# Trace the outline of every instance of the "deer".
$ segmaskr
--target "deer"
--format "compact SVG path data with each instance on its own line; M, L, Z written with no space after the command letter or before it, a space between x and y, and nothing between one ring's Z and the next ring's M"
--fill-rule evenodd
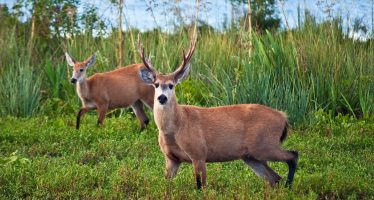
M289 125L286 113L258 104L244 104L213 107L200 107L189 105L178 105L174 87L185 80L190 70L190 61L195 50L196 40L190 40L190 47L186 55L183 50L183 62L174 72L166 74L160 73L153 67L149 59L145 57L142 45L138 35L138 50L144 65L140 70L139 75L146 84L153 85L155 89L153 113L155 122L158 129L158 140L160 148L164 156L166 165L164 175L169 180L175 177L181 163L192 163L197 190L206 187L206 163L232 161L241 159L254 171L256 175L265 180L274 188L282 178L266 163L271 161L285 162L288 166L288 175L285 187L291 188L297 166L298 152L281 149L281 144L286 138Z
M153 104L154 88L145 83L139 78L138 73L143 64L133 64L125 67L121 67L112 71L101 73L97 73L87 78L86 77L86 72L89 67L93 65L96 59L96 55L95 53L83 62L79 62L75 60L67 53L65 53L66 59L69 66L73 67L73 71L71 79L71 83L76 85L76 91L81 101L82 106L77 115L76 122L76 129L80 129L80 120L82 116L90 110L97 110L98 114L97 124L103 126L105 117L108 109L123 108L131 106L140 124L140 131L142 131L149 122L149 120L144 110L144 105L148 107L151 111L153 108Z

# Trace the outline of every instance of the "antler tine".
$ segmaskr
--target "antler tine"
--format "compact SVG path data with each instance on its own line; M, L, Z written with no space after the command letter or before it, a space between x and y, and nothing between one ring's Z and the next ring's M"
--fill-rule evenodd
M196 37L195 37L191 40L190 41L190 45L187 55L185 53L183 48L182 52L183 50L183 62L178 69L181 69L185 67L192 57L193 54L195 50L196 42Z
M138 51L140 55L144 65L145 65L146 68L154 73L155 73L155 70L152 65L149 59L147 59L144 55L144 48L143 48L141 43L140 40L140 32L138 35Z

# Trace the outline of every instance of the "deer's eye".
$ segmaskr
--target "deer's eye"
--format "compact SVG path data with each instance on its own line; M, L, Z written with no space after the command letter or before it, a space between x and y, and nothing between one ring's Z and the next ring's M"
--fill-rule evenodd
M85 70L82 68L78 71L83 72Z
M159 83L155 83L154 85L156 89L157 88L159 87Z
M168 86L170 90L172 90L174 86L173 84L169 84Z

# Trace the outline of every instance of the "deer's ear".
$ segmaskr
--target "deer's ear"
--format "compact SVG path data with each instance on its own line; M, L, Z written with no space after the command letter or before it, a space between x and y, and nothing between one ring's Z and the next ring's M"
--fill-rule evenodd
M153 73L147 69L143 67L143 68L140 69L139 74L139 75L141 79L142 80L147 84L153 84L155 82L155 78L156 78L154 73Z
M89 66L93 65L93 64L96 60L96 54L94 53L90 58L85 61L85 67L89 67Z
M75 60L66 52L65 51L65 55L68 65L74 67L75 65Z
M187 77L190 70L190 64L189 62L186 66L179 70L175 72L174 73L174 79L177 84L178 84L185 80Z

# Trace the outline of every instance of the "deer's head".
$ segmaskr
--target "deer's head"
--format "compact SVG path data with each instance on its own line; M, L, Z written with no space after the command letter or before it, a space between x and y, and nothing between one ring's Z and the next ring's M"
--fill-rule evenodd
M173 100L175 100L175 86L181 82L186 79L190 69L190 61L195 49L196 39L190 41L190 46L187 54L183 53L183 61L181 65L173 72L168 74L162 74L158 72L152 65L149 59L146 58L144 54L144 49L140 42L140 35L138 35L138 49L144 65L145 67L140 69L139 74L142 80L146 83L155 86L155 103L158 102L162 106L166 105Z
M86 76L86 69L94 63L96 59L96 54L94 54L84 61L83 62L79 62L75 60L67 53L65 53L66 59L68 64L72 67L73 67L73 74L71 79L71 83L75 84L75 83L83 81Z

